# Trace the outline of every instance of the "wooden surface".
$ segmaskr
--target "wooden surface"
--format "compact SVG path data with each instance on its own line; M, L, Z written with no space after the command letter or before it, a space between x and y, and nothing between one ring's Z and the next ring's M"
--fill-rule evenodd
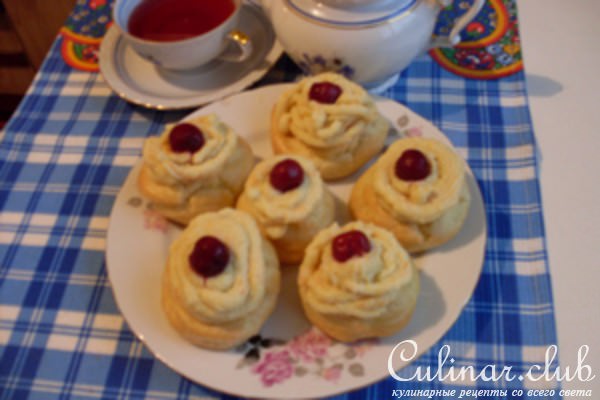
M18 36L26 54L33 67L37 70L43 61L48 50L55 39L59 30L74 7L76 0L1 0L4 6L13 28L15 32Z
M5 12L0 12L0 127L10 116L19 103L23 94L26 92L34 76L35 71L28 58L19 37L13 29L9 19Z
M9 118L18 105L22 97L26 92L43 61L59 30L74 7L76 0L0 0L0 125Z

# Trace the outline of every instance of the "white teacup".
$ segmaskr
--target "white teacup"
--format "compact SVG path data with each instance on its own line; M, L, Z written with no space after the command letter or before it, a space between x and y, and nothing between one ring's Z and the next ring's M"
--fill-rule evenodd
M143 39L130 33L128 27L129 19L133 11L143 0L116 0L113 9L113 21L129 45L141 56L162 68L173 70L186 70L196 68L216 59L235 62L245 61L252 54L252 43L247 35L236 29L238 25L240 12L243 0L233 0L235 8L232 14L212 30L186 39L174 41L158 41Z

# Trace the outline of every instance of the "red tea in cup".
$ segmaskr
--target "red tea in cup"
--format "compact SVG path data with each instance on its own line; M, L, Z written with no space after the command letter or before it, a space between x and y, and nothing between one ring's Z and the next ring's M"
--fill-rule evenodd
M234 0L143 0L132 12L129 18L127 27L130 34L145 40L164 42L182 40L201 35L217 27L233 14L236 6Z

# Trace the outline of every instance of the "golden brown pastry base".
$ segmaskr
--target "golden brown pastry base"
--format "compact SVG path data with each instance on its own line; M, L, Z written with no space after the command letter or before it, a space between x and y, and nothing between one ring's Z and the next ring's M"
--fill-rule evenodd
M248 144L243 140L239 138L239 146L235 153L223 168L219 186L207 188L202 188L187 196L183 185L174 186L161 184L154 179L150 167L144 163L138 177L138 187L143 196L152 201L155 210L166 218L174 222L185 226L196 216L202 213L216 211L228 207L233 207L237 197L243 188L243 184L255 161L254 156Z
M261 328L275 308L280 290L280 275L279 264L273 247L265 240L263 244L267 274L265 285L265 295L263 303L256 309L242 318L218 325L210 325L191 316L177 301L177 294L173 293L166 274L163 275L162 296L162 306L170 323L182 337L197 346L212 350L228 350L243 343L249 338L259 333Z
M326 154L321 154L315 149L309 148L288 132L279 132L277 118L274 109L271 118L271 142L274 154L296 154L311 159L317 167L323 179L327 181L340 179L348 176L357 171L384 148L389 129L387 122L379 124L377 129L367 135L362 135L361 140L356 147L354 153L345 153L340 157L333 159L328 158Z
M305 314L310 322L330 337L343 342L351 342L363 339L390 336L395 334L405 327L409 323L416 306L420 286L419 273L417 269L413 267L413 278L409 285L403 289L398 301L392 304L384 315L374 319L362 319L355 317L324 314L318 312L305 302L302 302Z
M314 210L307 218L299 222L289 224L286 233L280 238L275 239L268 236L259 219L255 217L263 235L267 237L274 246L280 261L283 264L299 264L302 260L304 256L304 251L309 243L319 231L334 222L336 213L335 202L333 195L325 188L325 197L323 201L317 205L318 209ZM246 212L253 216L256 216L256 210L244 192L238 199L237 208Z
M439 218L431 223L421 224L397 220L381 207L372 183L374 179L374 168L371 168L359 178L352 190L349 202L350 209L354 217L359 220L372 223L387 229L393 233L406 250L412 253L423 251L441 245L456 236L461 229L468 214L470 203L470 195L466 179L462 187L458 203L449 209Z

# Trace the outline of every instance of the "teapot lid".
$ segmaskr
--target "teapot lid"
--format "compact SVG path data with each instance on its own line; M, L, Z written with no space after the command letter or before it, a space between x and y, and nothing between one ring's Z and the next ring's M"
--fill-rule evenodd
M418 0L286 0L291 8L302 15L318 22L345 27L374 24L388 20L405 12L411 8Z

